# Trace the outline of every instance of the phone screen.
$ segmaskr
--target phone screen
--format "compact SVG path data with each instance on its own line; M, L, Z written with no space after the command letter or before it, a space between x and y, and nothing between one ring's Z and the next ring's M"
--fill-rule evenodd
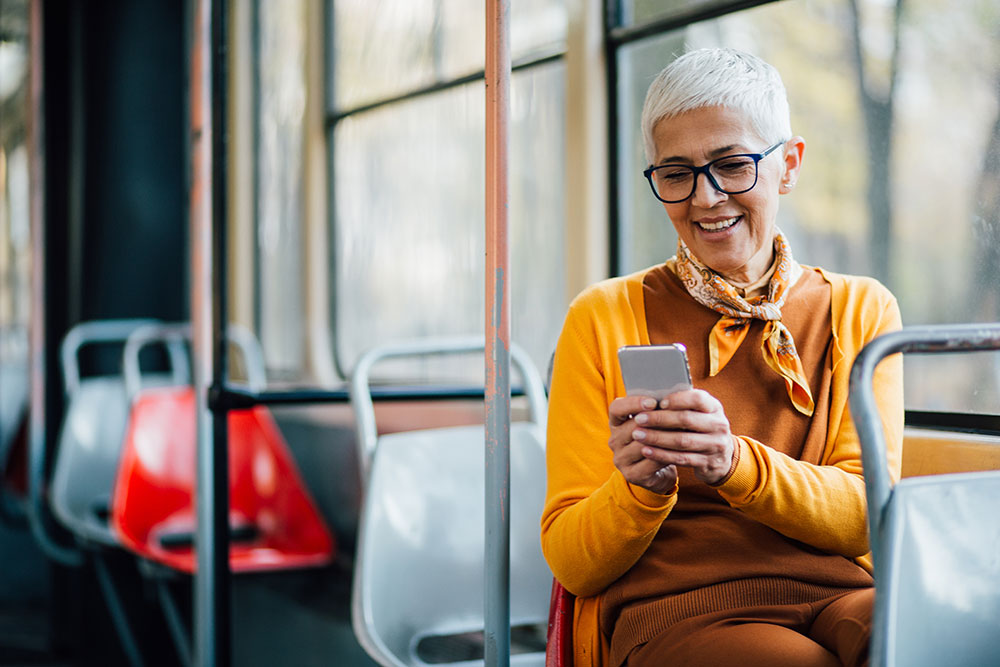
M659 400L666 396L692 387L685 346L679 344L665 345L625 346L617 350L623 379L627 395L637 395L650 396Z

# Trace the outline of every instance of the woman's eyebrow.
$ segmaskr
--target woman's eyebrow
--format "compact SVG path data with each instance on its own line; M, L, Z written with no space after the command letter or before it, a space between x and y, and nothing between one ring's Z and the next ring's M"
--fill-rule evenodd
M742 150L742 146L734 144L730 144L713 150L707 154L711 157L718 157L735 150ZM661 165L675 163L688 163L692 161L688 158L683 156L670 156L659 161L658 165Z

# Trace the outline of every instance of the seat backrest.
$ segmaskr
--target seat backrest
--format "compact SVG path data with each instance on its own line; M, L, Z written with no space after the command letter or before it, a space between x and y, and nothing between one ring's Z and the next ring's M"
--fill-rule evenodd
M140 556L185 572L195 572L196 564L193 543L196 524L194 497L197 449L195 392L192 386L142 389L133 400L111 506L111 525L123 545ZM229 411L230 567L235 572L296 568L326 564L333 558L334 542L302 480L286 444L266 407Z
M54 516L79 539L114 547L118 542L108 523L111 495L125 431L128 409L128 399L120 366L105 370L105 374L82 377L79 357L84 347L100 345L122 345L139 329L157 324L154 320L142 319L86 321L73 327L64 338L60 351L67 406L58 441L49 496ZM171 344L167 346L173 373L147 374L142 380L147 387L186 383L186 354L182 346Z
M482 426L463 426L391 434L380 437L372 459L368 490L362 514L353 588L352 615L355 631L365 649L385 665L421 665L430 661L422 652L428 640L484 631L484 431ZM539 525L545 490L545 462L542 432L538 424L514 423L510 433L510 543L511 627L536 624L544 628L548 615L551 574L540 550ZM537 652L511 655L511 664L544 664L544 649ZM482 664L482 659L451 664Z
M886 664L918 667L944 665L973 667L1000 663L1000 522L996 506L1000 493L1000 471L907 478L895 485L884 519L885 548L882 554L886 575L878 584L878 593L886 602L883 625L876 630L885 636Z
M127 402L123 380L119 377L97 377L83 380L70 398L59 439L59 446L53 472L50 494L53 515L73 533L83 539L110 546L118 545L118 541L108 523L112 491L125 431L127 416Z
M851 369L849 400L852 418L859 434L865 480L870 540L874 562L875 596L870 659L873 666L975 665L1000 664L1000 516L995 507L1000 491L1000 471L969 472L902 479L893 486L887 465L885 436L874 396L872 380L876 366L890 354L1000 350L1000 324L909 327L874 338L860 351Z
M964 472L1000 470L1000 449L996 437L970 433L933 431L927 429L909 428L905 430L902 463L902 477L909 477Z

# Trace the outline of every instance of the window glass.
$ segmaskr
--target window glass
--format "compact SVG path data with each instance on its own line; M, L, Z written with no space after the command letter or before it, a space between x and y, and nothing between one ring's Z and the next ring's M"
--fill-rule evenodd
M29 367L28 327L31 307L30 282L31 264L29 202L29 159L28 146L29 96L28 9L25 3L5 3L0 6L0 86L0 221L0 470L4 465L7 453L27 408Z
M643 23L654 20L680 16L710 9L724 7L728 5L743 4L732 0L620 0L619 5L619 24L625 26Z
M306 6L304 0L291 0L287 2L260 2L258 6L258 45L257 173L256 206L258 265L259 333L269 374L274 379L298 378L304 365L304 300L302 259L303 253L303 147L306 88L305 78Z
M341 367L348 371L363 352L378 344L402 339L447 335L482 335L484 328L484 92L480 81L346 117L334 131L334 162L337 347ZM512 76L509 167L512 339L526 348L543 373L552 352L565 308L563 171L564 66L560 62L520 70Z
M852 3L786 2L769 4L625 46L619 52L618 130L619 150L620 270L625 273L673 255L676 236L641 175L645 166L638 122L646 86L670 58L688 48L722 45L754 52L778 67L788 88L793 130L807 140L806 157L796 192L782 198L779 222L800 261L838 271L876 276L898 296L905 325L1000 320L1000 157L1000 6L990 0L972 0L957 5L940 0L911 0L897 16L894 1L858 0L858 16L851 14ZM952 355L940 366L928 356L907 358L907 407L997 412L997 373L977 355ZM948 378L931 381L943 371Z
M485 16L483 3L464 0L335 0L334 5L334 97L336 109L342 110L397 96L420 88L472 74L484 68ZM512 58L517 59L542 50L561 50L565 41L566 22L564 0L514 0L511 4L510 38Z

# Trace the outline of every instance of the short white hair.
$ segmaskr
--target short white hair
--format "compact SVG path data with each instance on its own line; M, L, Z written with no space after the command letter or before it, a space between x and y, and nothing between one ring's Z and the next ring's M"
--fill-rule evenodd
M655 157L654 129L659 122L691 110L706 107L723 106L745 114L751 126L766 143L773 143L791 138L790 114L785 88L777 70L765 61L751 54L728 48L711 48L686 52L662 70L648 88L641 116L641 122L647 162L651 165Z

